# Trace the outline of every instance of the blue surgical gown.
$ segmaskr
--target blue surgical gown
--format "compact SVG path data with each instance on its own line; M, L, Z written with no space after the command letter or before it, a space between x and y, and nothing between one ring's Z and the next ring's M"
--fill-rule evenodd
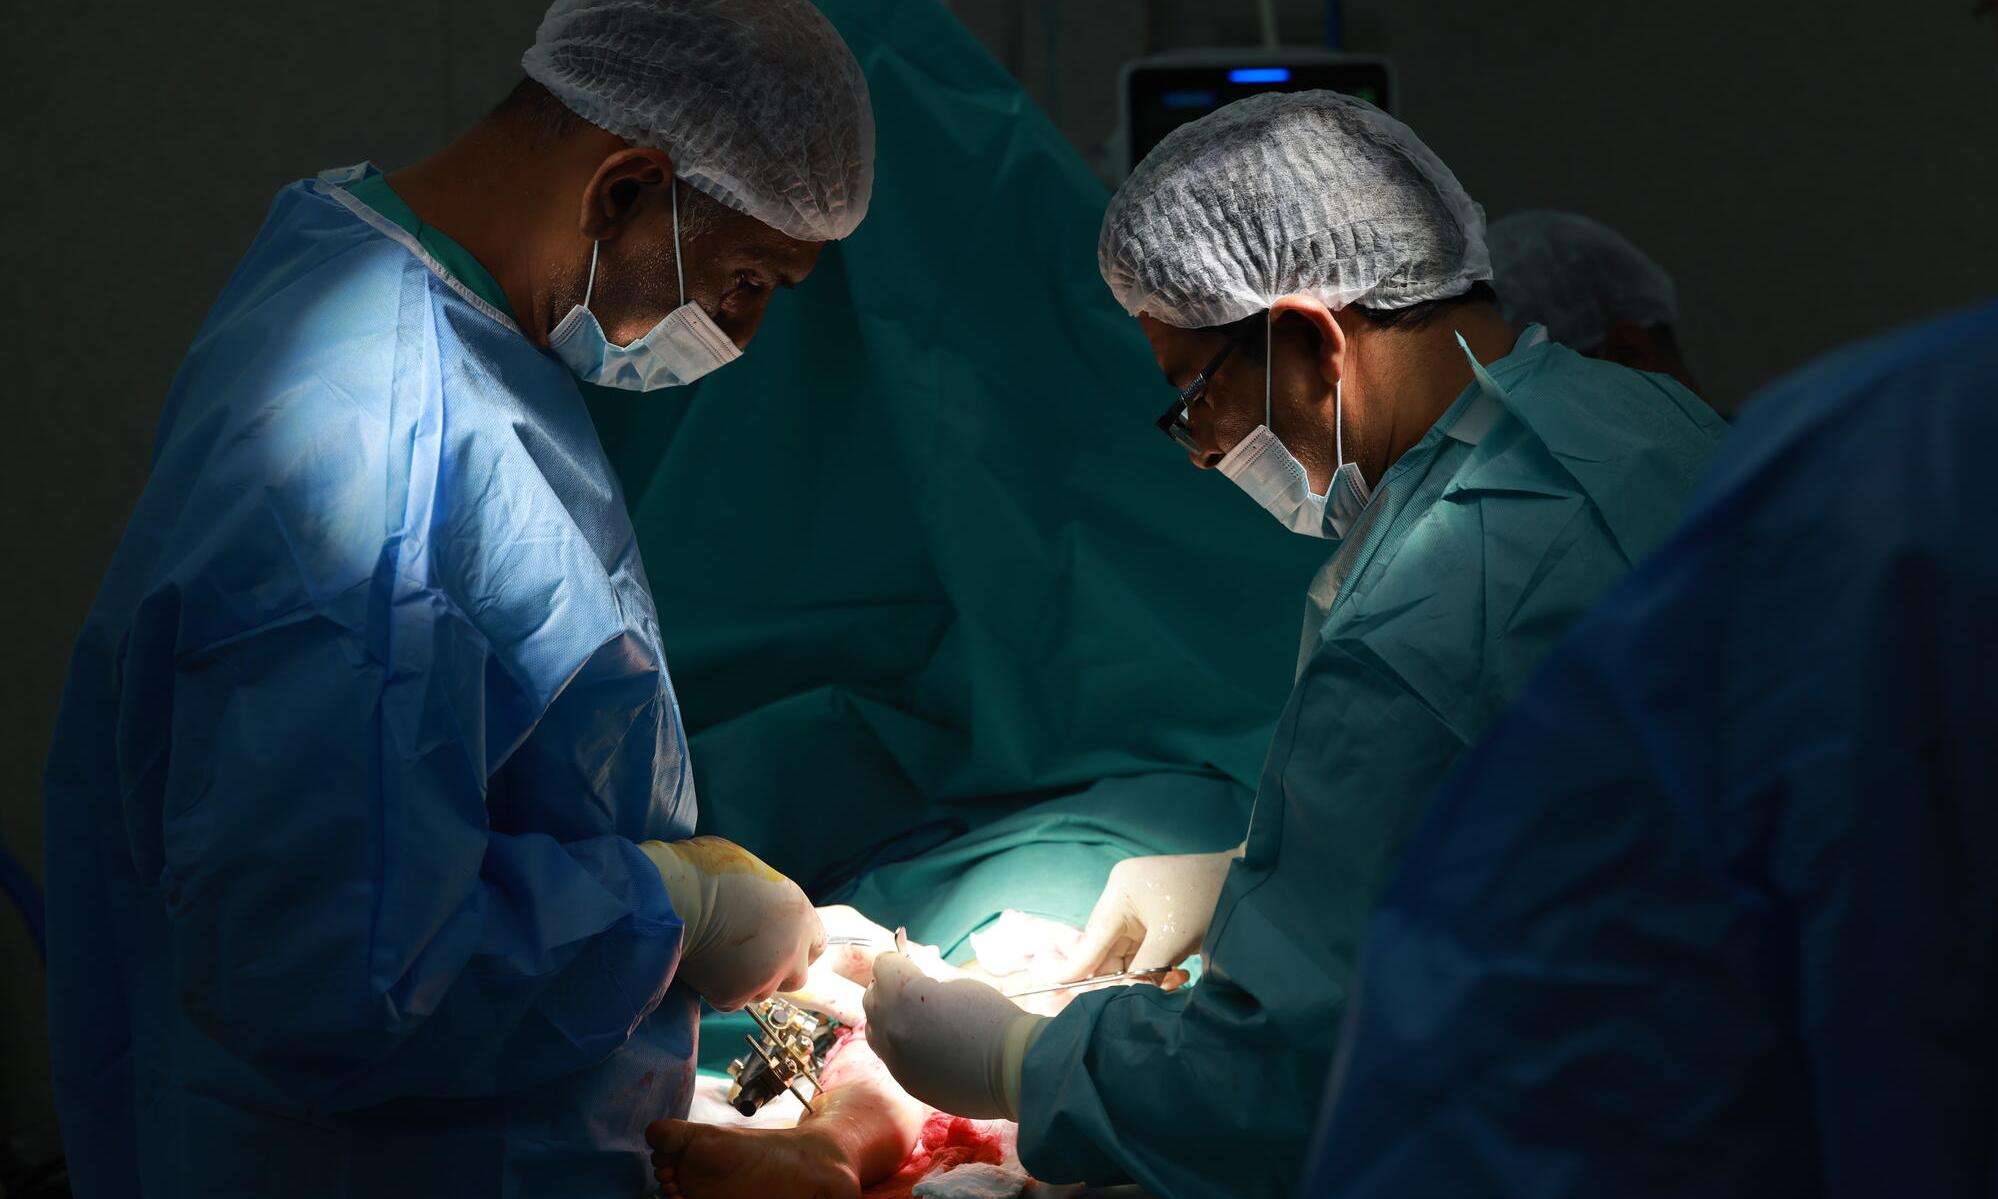
M1083 996L1046 1028L1024 1061L1021 1154L1035 1176L1053 1181L1136 1181L1164 1197L1282 1195L1295 1187L1322 1092L1366 914L1442 775L1508 701L1556 637L1669 530L1723 427L1708 407L1673 381L1579 356L1533 328L1469 387L1426 435L1386 472L1367 508L1311 586L1299 675L1275 732L1241 859L1230 872L1204 944L1209 973L1187 993L1134 987Z
M1998 1196L1998 548L1988 524L1998 505L1998 301L1829 356L1754 401L1674 538L1575 630L1436 801L1369 933L1362 977L1309 1196L1915 1197Z
M672 982L681 925L636 839L688 836L696 811L682 732L631 527L572 377L393 225L339 189L350 171L287 187L199 333L170 390L150 478L76 647L46 778L49 981L56 1101L78 1196L635 1195L650 1185L641 1128L688 1101L695 1000Z

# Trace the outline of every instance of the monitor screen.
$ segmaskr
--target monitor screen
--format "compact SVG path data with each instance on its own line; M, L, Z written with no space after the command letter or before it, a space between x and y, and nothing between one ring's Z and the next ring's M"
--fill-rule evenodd
M1234 100L1261 92L1327 89L1355 96L1392 112L1391 79L1385 61L1358 59L1345 61L1299 61L1294 63L1134 65L1126 80L1130 163L1138 163L1170 131Z

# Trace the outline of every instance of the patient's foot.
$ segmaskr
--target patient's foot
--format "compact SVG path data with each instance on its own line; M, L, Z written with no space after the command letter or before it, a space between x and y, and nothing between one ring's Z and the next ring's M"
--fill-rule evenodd
M646 1130L656 1174L665 1199L858 1199L861 1186L847 1151L833 1138L816 1134L809 1125L788 1129L742 1129L670 1119L655 1122Z

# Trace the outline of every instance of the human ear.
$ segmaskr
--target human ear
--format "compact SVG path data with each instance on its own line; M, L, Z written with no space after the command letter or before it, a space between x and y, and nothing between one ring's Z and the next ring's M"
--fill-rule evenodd
M579 230L585 238L596 241L613 239L629 227L646 208L648 198L662 194L662 189L673 184L675 173L671 158L665 151L653 148L626 147L611 154L602 161L584 190L579 218Z
M1270 319L1273 326L1298 321L1315 344L1314 361L1328 391L1336 386L1345 368L1347 343L1345 331L1330 309L1321 301L1305 294L1293 294L1279 299L1270 306Z

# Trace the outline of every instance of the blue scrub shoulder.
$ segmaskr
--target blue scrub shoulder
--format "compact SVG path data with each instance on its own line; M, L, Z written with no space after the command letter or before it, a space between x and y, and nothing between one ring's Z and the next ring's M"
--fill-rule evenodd
M419 602L454 607L544 703L596 648L634 628L650 657L662 656L629 518L573 380L558 363L468 302L408 251L305 182L281 191L260 234L211 313L172 387L158 443L153 481L134 523L155 533L135 540L156 556L158 569L142 571L145 590L170 584L218 602L184 605L183 652L309 610L355 629L381 627L379 604Z
M1998 377L1998 299L1990 299L1941 317L1837 349L1779 379L1742 410L1735 433L1700 486L1694 507L1705 508L1758 485L1759 479L1816 438L1838 438L1865 452L1855 457L1874 461L1920 442L1922 427L1951 438L1988 409L1991 382ZM1845 434L1846 424L1874 427L1873 439ZM1967 454L1985 454L1984 444L1966 447Z

